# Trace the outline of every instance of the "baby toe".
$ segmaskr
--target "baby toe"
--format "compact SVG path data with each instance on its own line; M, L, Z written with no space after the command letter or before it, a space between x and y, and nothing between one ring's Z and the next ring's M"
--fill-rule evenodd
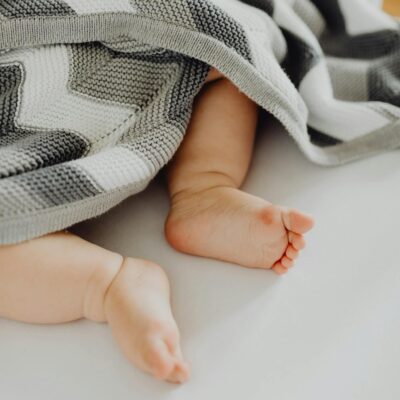
M169 377L175 366L175 359L170 352L166 343L159 339L155 339L151 344L148 349L144 358L146 363L148 364L148 368L153 375L158 379L165 380Z
M175 367L167 379L168 382L177 384L181 384L186 382L189 378L190 374L190 370L188 364L180 360L178 360L175 365Z
M289 268L293 267L294 263L294 261L293 260L288 258L289 257L284 256L281 260L280 263L281 261L282 266L288 269Z
M288 271L288 269L282 265L280 261L279 260L272 268L272 270L278 275L283 275L287 273Z
M312 217L301 212L293 209L288 209L290 210L286 210L282 213L284 225L285 225L286 229L298 234L304 234L310 230L311 230L314 225L314 221Z
M297 259L299 255L299 251L295 249L292 245L289 245L286 251L286 257L293 260Z
M303 236L292 232L290 232L289 235L289 241L296 250L299 251L305 248L306 244L305 240Z

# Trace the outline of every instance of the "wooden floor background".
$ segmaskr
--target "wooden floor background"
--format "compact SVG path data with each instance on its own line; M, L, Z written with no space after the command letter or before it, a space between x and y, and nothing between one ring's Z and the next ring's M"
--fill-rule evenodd
M384 3L386 11L387 11L392 14L400 17L400 0L385 0Z

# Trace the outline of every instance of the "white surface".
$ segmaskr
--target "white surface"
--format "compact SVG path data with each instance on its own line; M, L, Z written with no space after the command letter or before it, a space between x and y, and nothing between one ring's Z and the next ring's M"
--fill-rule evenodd
M342 10L346 26L346 31L352 36L375 32L382 30L389 29L397 30L398 26L395 20L389 15L383 12L377 14L376 7L378 4L365 4L365 0L353 0L352 4L347 0L339 0L341 10ZM373 2L377 3L377 1Z
M9 321L0 321L0 394L2 399L57 400L85 399L108 400L244 400L349 400L396 400L400 398L398 374L400 367L400 275L399 254L400 160L398 152L383 155L340 168L326 169L312 165L300 154L292 140L278 129L260 136L252 169L245 190L276 202L298 207L315 214L318 224L308 239L309 245L295 269L282 279L269 272L248 270L222 263L178 254L168 246L163 237L163 222L168 210L168 198L162 181L156 182L144 193L129 200L102 218L82 226L81 231L88 238L123 254L152 259L165 267L171 279L174 310L181 329L185 353L193 368L192 380L180 388L158 382L132 368L119 351L107 326L83 321L71 324L50 327L25 325Z

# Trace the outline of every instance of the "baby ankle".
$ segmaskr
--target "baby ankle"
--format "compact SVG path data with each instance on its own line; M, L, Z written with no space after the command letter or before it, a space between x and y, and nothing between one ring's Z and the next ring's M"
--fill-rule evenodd
M85 291L83 307L83 314L85 318L95 322L106 322L106 317L104 303L108 290L119 273L124 262L124 257L116 253L110 253L110 256L105 258L96 268L89 280Z
M204 171L202 172L193 173L190 177L188 176L184 185L180 184L170 185L171 198L173 202L194 194L202 193L208 190L222 187L237 188L240 186L241 182L237 181L228 174L220 171Z

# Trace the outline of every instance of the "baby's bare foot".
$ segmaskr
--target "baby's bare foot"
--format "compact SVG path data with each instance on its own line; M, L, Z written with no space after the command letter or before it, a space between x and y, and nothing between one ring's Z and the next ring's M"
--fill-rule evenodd
M189 367L183 360L179 342L179 333L170 308L169 295L169 285L166 275L160 267L147 261L127 258L124 262L121 269L111 285L105 297L105 310L106 318L112 328L113 332L126 356L141 369L152 374L157 378L174 383L183 383L189 378Z
M173 197L171 210L165 226L166 236L170 244L179 251L195 255L217 259L242 265L246 267L272 269L278 274L284 274L294 265L294 261L305 246L303 235L312 228L313 224L312 218L300 212L273 205L261 199L230 187L216 187L195 193L191 192L182 192Z

